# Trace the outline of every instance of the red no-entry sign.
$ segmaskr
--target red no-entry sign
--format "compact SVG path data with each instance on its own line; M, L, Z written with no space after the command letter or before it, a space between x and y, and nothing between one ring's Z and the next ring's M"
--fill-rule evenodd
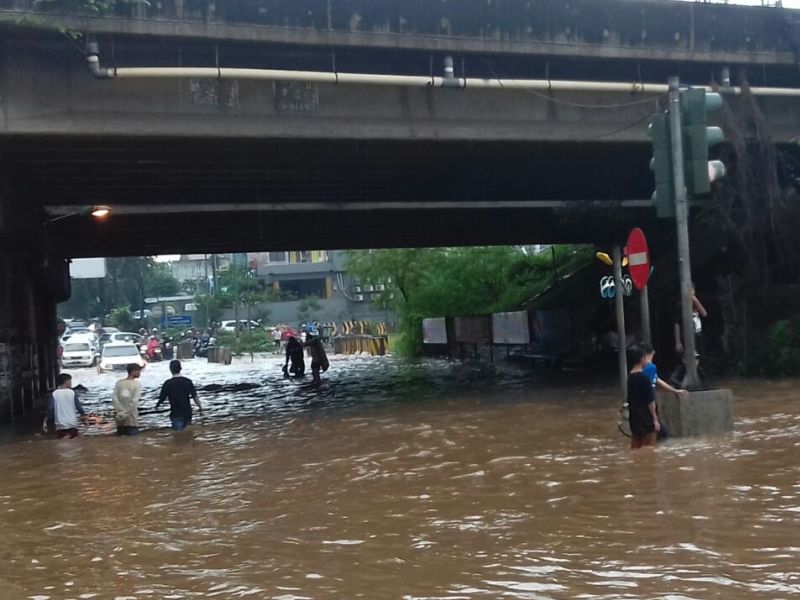
M642 290L647 284L650 272L650 263L648 247L644 233L640 228L634 228L629 235L627 243L627 252L629 264L628 268L632 280L637 290Z

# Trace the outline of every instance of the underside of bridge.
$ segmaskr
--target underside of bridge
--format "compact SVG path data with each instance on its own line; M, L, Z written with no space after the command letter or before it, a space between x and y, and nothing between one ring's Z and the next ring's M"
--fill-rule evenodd
M1 147L4 181L17 192L12 201L19 210L35 208L43 221L78 212L87 205L104 204L114 208L111 217L101 222L74 215L52 222L46 227L52 252L65 257L246 250L278 250L295 247L360 248L558 242L605 242L616 238L630 223L648 221L652 212L646 200L650 188L647 147L641 144L583 144L471 142L321 140L117 139L28 137L8 140Z

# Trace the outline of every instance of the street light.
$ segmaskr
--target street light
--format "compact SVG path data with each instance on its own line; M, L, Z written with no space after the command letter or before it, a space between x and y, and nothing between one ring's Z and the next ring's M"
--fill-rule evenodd
M46 221L46 224L57 222L68 218L77 217L91 217L98 220L102 220L109 216L112 211L111 207L104 205L91 205L85 207L79 211L66 214L55 217Z
M111 207L104 205L90 205L83 208L79 211L70 213L45 220L43 224L42 232L43 238L42 242L44 253L43 267L49 268L49 226L57 222L74 217L85 218L90 217L98 221L102 221L110 215L112 211Z

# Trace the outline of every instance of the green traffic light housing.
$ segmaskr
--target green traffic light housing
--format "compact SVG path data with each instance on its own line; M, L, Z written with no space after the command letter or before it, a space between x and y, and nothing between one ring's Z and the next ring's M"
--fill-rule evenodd
M659 217L666 218L675 216L675 200L669 127L669 122L667 114L662 112L652 117L648 126L648 131L652 141L653 153L650 163L650 168L654 174L656 188L653 194L652 199Z
M724 133L719 127L707 126L708 113L722 107L723 100L720 94L707 91L703 88L690 88L681 92L681 101L684 165L687 193L692 196L708 194L711 190L710 183L725 175L725 166L719 161L713 161L715 165L711 169L709 161L709 148L724 142Z

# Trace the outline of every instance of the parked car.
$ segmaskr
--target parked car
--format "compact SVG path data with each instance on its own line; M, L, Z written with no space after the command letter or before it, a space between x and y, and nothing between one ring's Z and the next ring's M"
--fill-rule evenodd
M130 364L136 364L143 368L146 364L141 356L137 345L129 342L108 342L103 348L100 360L100 369L105 370L124 369Z
M222 321L218 331L229 333L236 333L236 320L229 320L227 321ZM240 330L246 330L248 327L252 330L257 329L261 326L257 321L239 320L239 326Z
M97 352L90 341L84 337L79 339L70 339L62 344L63 350L61 359L63 367L91 367L95 365L97 358Z

